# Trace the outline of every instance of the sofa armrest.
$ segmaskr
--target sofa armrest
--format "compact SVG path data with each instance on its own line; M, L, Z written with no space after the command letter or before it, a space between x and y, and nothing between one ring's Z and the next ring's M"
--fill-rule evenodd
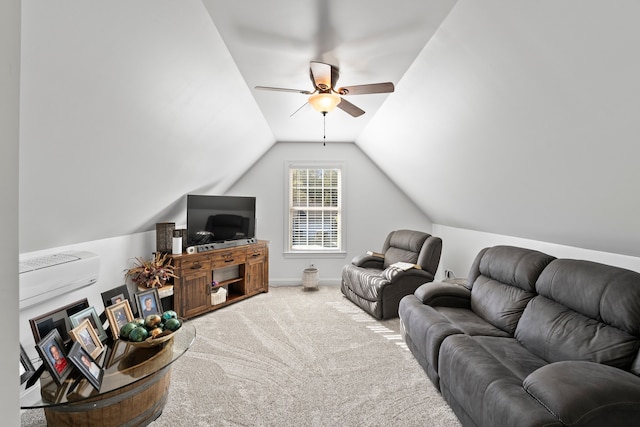
M470 308L471 304L471 291L465 287L456 284L433 281L435 282L425 283L416 289L413 295L424 304L434 306L442 306L466 308Z
M580 361L563 361L549 364L538 369L524 379L523 386L526 391L530 395L567 425L636 425L640 412L640 378L624 370L594 362Z
M413 268L403 271L391 266L386 269L382 271L381 276L386 279L393 283L397 282L401 280L403 281L410 280L414 282L420 282L415 285L433 281L434 277L430 272L423 270L419 268Z
M364 254L356 256L352 260L352 264L358 267L366 268L370 268L382 270L384 265L384 258L377 256Z

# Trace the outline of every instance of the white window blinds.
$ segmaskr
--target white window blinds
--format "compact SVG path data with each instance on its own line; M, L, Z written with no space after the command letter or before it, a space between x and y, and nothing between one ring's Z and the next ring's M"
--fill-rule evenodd
M342 244L341 227L341 167L315 167L311 168L291 166L289 170L289 251L335 251L340 249Z

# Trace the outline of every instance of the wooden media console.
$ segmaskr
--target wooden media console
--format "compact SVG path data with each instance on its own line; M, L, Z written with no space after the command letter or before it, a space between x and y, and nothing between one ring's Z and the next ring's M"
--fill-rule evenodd
M188 319L214 310L263 292L268 292L268 267L269 263L268 244L265 240L254 243L190 254L172 255L175 274L179 277L174 279L173 298L174 309L180 317ZM224 294L224 299L219 297ZM223 294L217 295L218 291Z

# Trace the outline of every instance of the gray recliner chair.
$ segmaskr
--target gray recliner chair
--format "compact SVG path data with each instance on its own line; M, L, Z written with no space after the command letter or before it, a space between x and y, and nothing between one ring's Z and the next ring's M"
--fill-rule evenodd
M341 291L347 298L377 319L397 318L399 301L406 295L412 294L422 284L433 281L440 259L442 247L442 240L427 233L409 230L398 230L390 232L383 245L381 254L369 253L357 256L348 264L343 267ZM400 267L397 263L406 263Z

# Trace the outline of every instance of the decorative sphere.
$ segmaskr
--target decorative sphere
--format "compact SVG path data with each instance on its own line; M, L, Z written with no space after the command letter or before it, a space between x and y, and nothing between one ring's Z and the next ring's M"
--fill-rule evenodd
M179 319L175 318L172 318L167 320L166 319L164 327L169 330L174 331L178 330L182 325L182 323Z
M159 326L162 321L162 317L160 315L156 314L150 314L145 317L144 324L147 328L151 329L156 327Z
M145 324L145 319L143 318L135 318L131 321L134 323L138 325L139 326L144 326Z
M171 310L166 310L162 315L162 319L165 321L172 318L177 319L177 314L175 311Z
M139 325L134 322L128 322L120 328L119 334L120 338L124 339L128 339L130 332L134 329L139 326Z
M145 340L148 336L149 334L146 328L142 326L137 326L130 332L129 336L129 340L135 342L141 342Z

